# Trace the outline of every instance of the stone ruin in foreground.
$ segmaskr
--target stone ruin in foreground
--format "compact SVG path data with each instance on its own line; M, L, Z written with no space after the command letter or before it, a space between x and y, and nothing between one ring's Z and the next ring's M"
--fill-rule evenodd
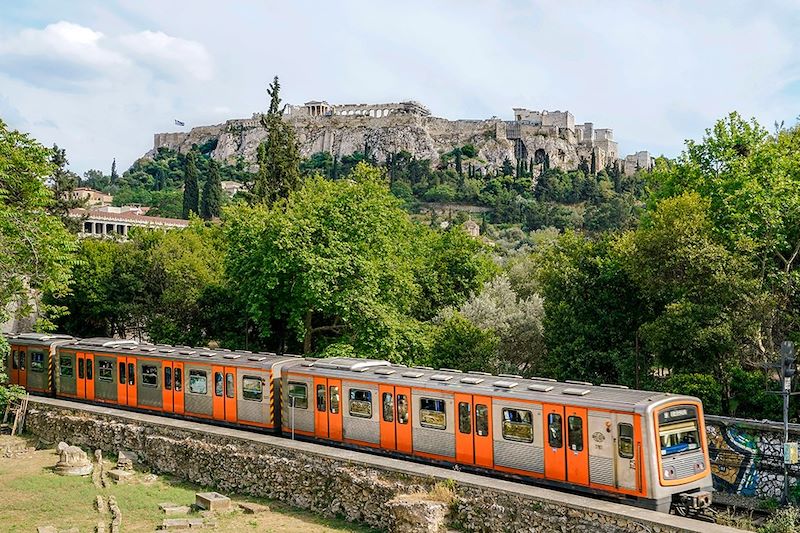
M616 167L625 174L631 174L640 169L650 170L654 160L646 150L621 158L611 129L594 127L593 123L575 124L574 116L568 111L534 111L514 107L514 120L505 121L495 117L483 120L450 120L433 116L425 106L415 101L379 104L355 104L333 105L323 101L311 101L299 106L287 105L284 109L284 119L295 127L302 156L307 157L318 152L327 152L340 157L367 148L377 161L384 161L388 155L405 150L418 159L430 159L435 166L443 154L466 144L472 144L479 152L470 162L474 168L487 172L501 167L504 160L532 162L540 168L546 160L552 168L574 171L584 160L588 164L593 159L597 170ZM152 156L158 148L166 147L186 153L193 144L201 145L212 140L218 141L211 157L231 163L241 157L247 162L255 163L257 146L267 135L260 122L261 113L254 113L250 119L232 119L218 125L194 127L188 132L155 133L153 150L146 155Z

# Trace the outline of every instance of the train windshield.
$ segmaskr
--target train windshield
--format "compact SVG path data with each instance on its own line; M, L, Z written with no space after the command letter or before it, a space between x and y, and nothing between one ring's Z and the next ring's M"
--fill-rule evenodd
M667 408L659 412L658 417L661 455L666 456L697 449L700 447L697 413L697 407L690 405L681 405Z

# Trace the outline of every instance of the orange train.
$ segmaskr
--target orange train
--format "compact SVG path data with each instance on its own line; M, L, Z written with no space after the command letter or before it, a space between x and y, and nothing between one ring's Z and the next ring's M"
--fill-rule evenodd
M38 393L221 423L365 449L478 471L534 480L541 484L610 497L663 512L700 513L711 504L712 483L702 406L698 398L573 381L561 382L546 379L394 365L382 360L340 358L314 359L290 355L144 344L120 339L76 339L68 336L28 333L8 336L11 349L7 363L11 382Z

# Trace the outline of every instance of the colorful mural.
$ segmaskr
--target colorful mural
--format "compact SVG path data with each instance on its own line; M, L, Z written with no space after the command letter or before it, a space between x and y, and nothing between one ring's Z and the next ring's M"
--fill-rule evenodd
M706 425L714 486L716 491L764 499L780 499L783 486L783 459L782 436L778 425L715 417L706 417ZM789 472L791 486L800 486L800 465L791 465ZM796 441L800 440L800 432L790 433L790 440Z

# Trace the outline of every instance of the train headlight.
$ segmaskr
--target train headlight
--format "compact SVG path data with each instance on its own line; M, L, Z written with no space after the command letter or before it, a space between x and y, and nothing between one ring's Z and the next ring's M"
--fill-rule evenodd
M694 464L694 472L697 473L701 472L705 470L705 466L704 461L699 461Z
M673 467L668 467L663 469L663 475L664 479L674 479L675 475L675 471Z

